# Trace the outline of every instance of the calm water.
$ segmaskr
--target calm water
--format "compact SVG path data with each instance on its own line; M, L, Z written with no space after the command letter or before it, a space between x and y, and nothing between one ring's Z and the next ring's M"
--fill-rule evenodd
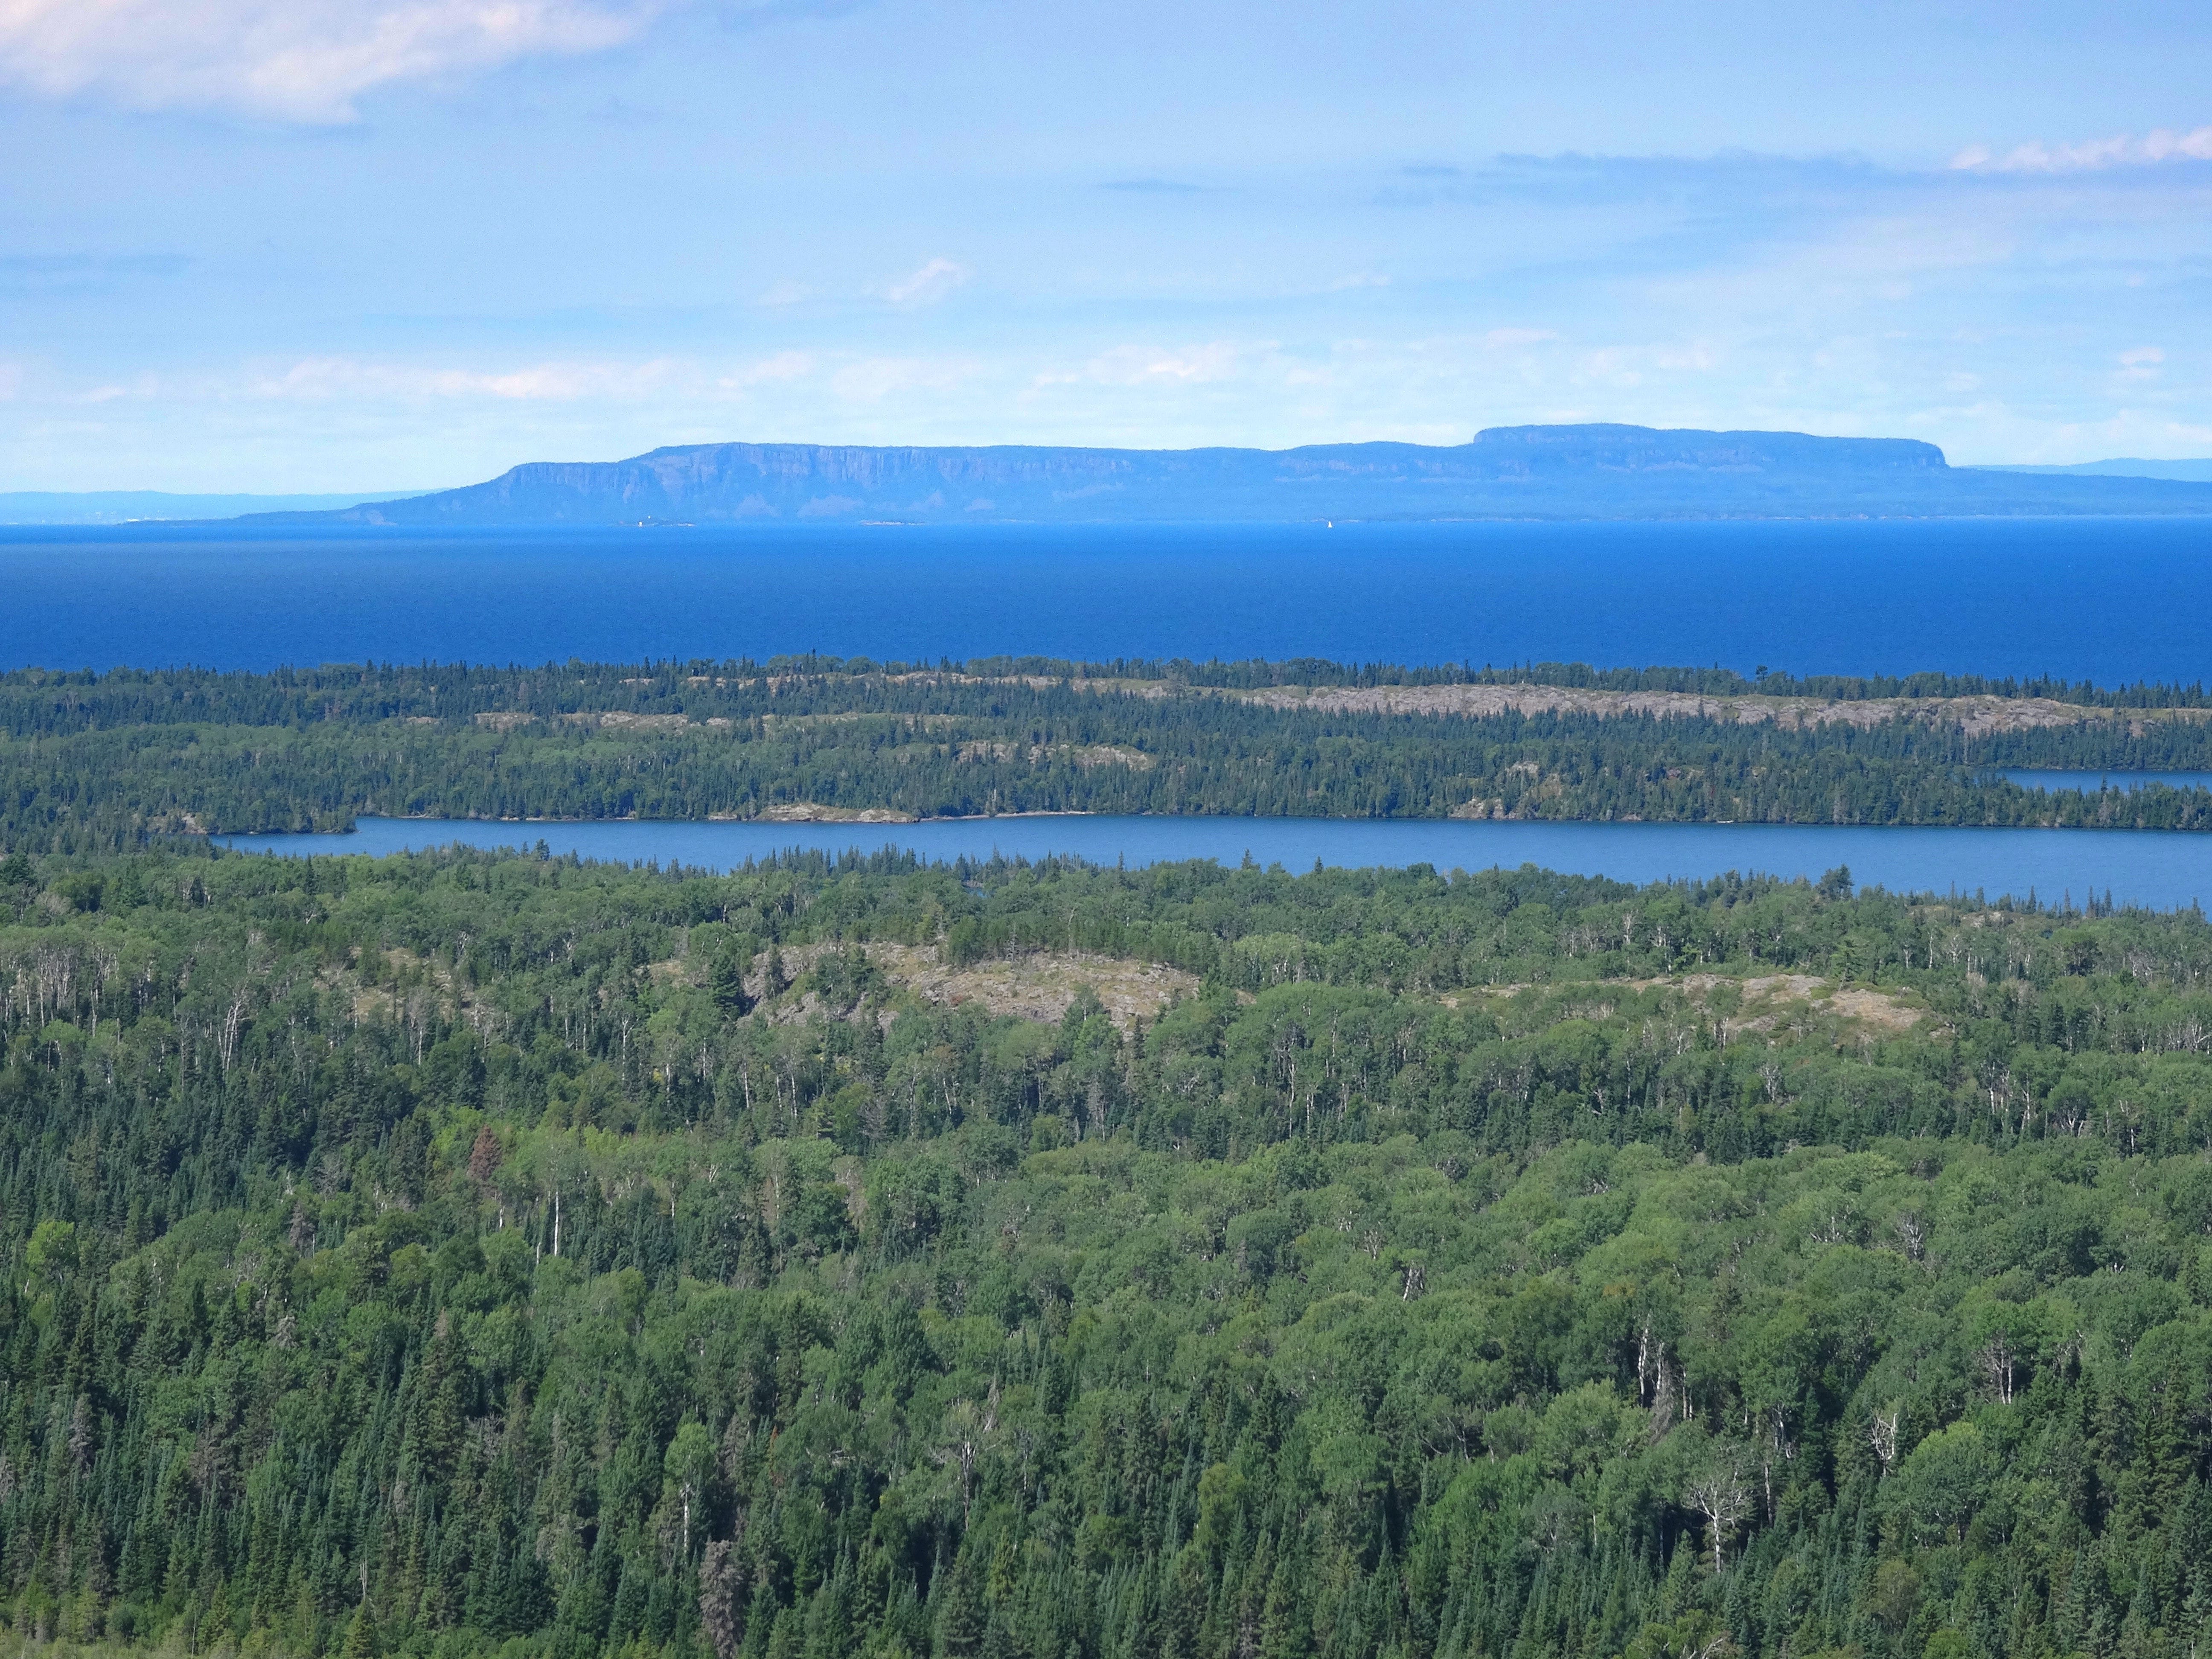
M2212 771L2094 771L2039 769L2006 769L2002 775L2025 787L2045 790L2079 790L2094 793L2106 787L2130 793L2153 782L2179 789L2199 788L2212 789Z
M389 853L452 845L529 848L542 839L554 854L724 870L795 847L835 853L897 845L934 860L1060 854L1134 866L1197 858L1235 863L1245 856L1294 869L1429 864L1444 871L1528 864L1638 883L1736 872L1812 877L1847 864L1859 883L1907 891L2010 893L2049 900L2111 890L2118 902L2169 909L2212 897L2212 834L1991 829L1867 829L1763 825L1568 823L1148 817L1067 816L943 821L908 825L653 823L509 823L363 818L354 835L226 837L233 848L287 854Z
M2212 672L2212 520L2071 520L1725 524L1124 527L805 528L475 534L155 529L0 529L0 666L207 665L247 668L360 659L514 662L732 656L811 650L910 659L1008 652L1068 655L1294 656L1410 662L1582 659L1607 665L1715 663L1816 672L1964 671L2192 681Z

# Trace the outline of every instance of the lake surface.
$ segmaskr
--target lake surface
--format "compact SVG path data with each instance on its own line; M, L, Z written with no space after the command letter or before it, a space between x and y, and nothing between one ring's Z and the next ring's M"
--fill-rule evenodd
M1928 521L880 528L847 526L477 533L155 527L0 530L0 667L193 665L256 669L334 661L646 659L821 652L908 659L1025 652L1094 659L1130 655L1492 663L1572 659L1608 665L1711 664L1813 672L1949 671L2192 682L2212 675L2212 520L1931 520Z
M554 854L726 870L794 848L838 853L904 847L931 860L1072 854L1106 865L1209 859L1232 865L1245 857L1290 868L1431 866L1444 871L1527 864L1638 883L1737 872L1813 878L1846 864L1858 883L1896 890L2002 894L2082 902L2093 889L2122 903L2172 909L2212 897L2212 834L2102 830L1691 824L1627 824L1177 817L1042 816L884 825L648 823L515 823L363 818L354 835L223 837L231 848L291 854L386 854L453 845L529 848L542 840Z
M2106 787L2130 793L2154 782L2177 789L2212 788L2212 771L2104 771L2038 769L2003 770L2002 775L2021 787L2047 791L2079 790L2092 793Z

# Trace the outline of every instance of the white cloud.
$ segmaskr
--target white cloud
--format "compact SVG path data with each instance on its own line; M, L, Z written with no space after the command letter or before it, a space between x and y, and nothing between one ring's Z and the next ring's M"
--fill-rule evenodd
M1481 337L1480 343L1486 349L1501 349L1533 345L1549 342L1557 338L1556 334L1550 331L1522 327L1501 327L1489 331Z
M1717 367L1717 355L1713 346L1705 341L1667 345L1622 345L1597 349L1582 356L1575 383L1632 391L1644 386L1648 377L1659 377L1662 386L1677 384L1665 377L1709 374Z
M1970 172L2045 173L2096 171L2184 160L2212 160L2212 125L2182 132L2160 128L2142 137L2125 133L2077 144L2047 146L2039 141L2022 144L2000 155L1980 144L1970 147L1952 158L1953 169Z
M949 258L939 257L932 258L905 277L884 286L882 296L896 305L927 305L942 299L967 281L971 274L967 268Z
M103 385L76 395L73 401L80 404L95 405L125 399L150 399L160 394L160 384L151 373L143 373L128 382Z
M2120 353L2118 359L2120 368L2117 379L2121 381L2138 384L2157 380L2166 356L2160 348L2145 346L2133 349Z
M872 403L897 394L917 391L949 392L975 374L977 366L963 360L884 357L863 359L845 365L831 377L830 386L836 398L852 403Z
M779 353L720 378L716 384L725 391L742 391L759 385L786 384L805 377L814 368L814 359L805 352L790 350Z
M328 124L351 119L358 96L383 85L486 70L528 56L591 52L617 45L641 29L655 10L654 0L0 0L0 81L48 95L97 94L139 108L227 108L282 120Z
M1040 378L1046 382L1087 381L1099 385L1132 386L1152 384L1198 384L1221 380L1232 375L1237 368L1238 348L1231 342L1218 341L1175 349L1135 343L1117 347L1092 359L1080 374L1047 375Z
M658 394L672 382L695 380L696 374L665 358L633 364L548 363L501 372L362 362L345 358L307 359L252 380L251 391L265 398L316 400L371 398L438 400L473 399L530 403L571 403L590 399L620 401Z

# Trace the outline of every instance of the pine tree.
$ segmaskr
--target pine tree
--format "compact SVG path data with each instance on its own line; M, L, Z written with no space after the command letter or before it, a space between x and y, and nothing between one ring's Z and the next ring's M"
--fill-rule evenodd
M750 1012L754 1002L744 984L744 975L750 963L750 954L732 947L717 955L711 969L709 990L714 1003L730 1015L741 1016Z
M986 1607L964 1550L948 1573L941 1579L943 1602L937 1617L937 1652L940 1659L967 1659L981 1651L986 1632ZM932 1601L939 1600L939 1590L933 1587Z
M342 1659L374 1659L378 1650L378 1634L376 1626L370 1615L368 1601L365 1597L359 1604L346 1632L342 1650Z
M1304 1599L1301 1583L1286 1553L1276 1565L1268 1582L1259 1628L1258 1644L1259 1659L1299 1659L1310 1651L1310 1612Z

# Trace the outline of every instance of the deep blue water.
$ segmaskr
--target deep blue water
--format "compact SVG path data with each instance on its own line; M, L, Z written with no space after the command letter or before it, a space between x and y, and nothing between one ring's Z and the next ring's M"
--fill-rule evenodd
M528 848L542 839L552 854L724 870L795 847L837 853L901 846L933 860L1063 854L1133 866L1200 857L1233 864L1244 857L1304 872L1318 861L1337 867L1431 864L1442 871L1535 865L1638 883L1737 872L1813 877L1846 864L1858 882L1897 890L2028 895L2049 901L2111 890L2117 902L2170 909L2212 896L2212 835L2097 830L1346 820L1305 818L1038 816L891 825L659 823L512 823L363 818L354 835L226 837L234 848L289 854L384 854L453 844Z
M2212 674L2212 520L2142 519L1559 525L1503 524L1121 527L803 528L478 533L239 532L234 528L0 529L0 667L186 664L252 668L343 660L714 658L810 650L906 659L981 654L1292 656L1413 662L1582 659L1605 665L1708 664L1817 672L1960 671L2192 681Z
M2106 771L2045 769L2004 769L2002 776L2025 787L2044 790L2079 790L2093 793L2106 787L2130 793L2153 782L2178 789L2212 789L2212 771Z

